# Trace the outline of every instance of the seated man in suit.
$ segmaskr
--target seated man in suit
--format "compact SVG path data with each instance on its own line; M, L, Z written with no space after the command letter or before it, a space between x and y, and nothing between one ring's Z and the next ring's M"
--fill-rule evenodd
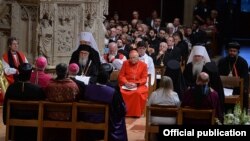
M103 56L105 63L109 63L113 65L114 69L120 70L124 61L127 60L126 56L121 53L118 52L118 50L117 43L113 42L110 42L108 45L109 50L108 53L109 54L106 54Z
M209 75L207 73L203 72L202 72L198 74L196 81L196 85L190 88L184 93L181 105L181 107L190 107L198 109L214 109L215 111L215 116L221 120L222 120L222 113L220 104L220 100L218 95L217 92L212 89L208 86L209 79ZM206 121L201 121L184 119L184 124L210 124Z

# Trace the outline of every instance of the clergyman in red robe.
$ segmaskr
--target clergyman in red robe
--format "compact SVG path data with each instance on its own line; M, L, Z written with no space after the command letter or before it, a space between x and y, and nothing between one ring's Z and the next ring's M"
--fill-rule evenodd
M124 62L119 74L119 78L118 79L121 93L125 102L127 110L127 112L126 116L136 117L140 117L143 113L148 96L148 87L146 86L148 74L147 70L147 66L144 62L140 61L139 60L139 56L137 51L133 50L132 50L129 55L129 60L128 60Z

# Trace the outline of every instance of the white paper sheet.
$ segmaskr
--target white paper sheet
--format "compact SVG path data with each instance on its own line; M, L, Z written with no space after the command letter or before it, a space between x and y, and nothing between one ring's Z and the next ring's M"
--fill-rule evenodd
M78 76L78 75L74 78L77 78L75 79L81 81L85 83L86 86L87 84L88 86L89 82L90 77L86 76Z
M225 96L229 96L233 95L233 89L225 88L224 89L223 87L224 93Z
M159 74L157 74L156 77L156 79L161 79L161 75Z
M133 91L131 90L137 90L137 87L130 89L125 86L122 86L122 89L129 90Z

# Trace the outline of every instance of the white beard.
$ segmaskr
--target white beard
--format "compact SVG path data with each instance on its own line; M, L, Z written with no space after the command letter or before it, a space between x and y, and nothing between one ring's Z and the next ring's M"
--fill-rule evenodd
M192 70L193 76L197 76L200 72L201 74L202 68L203 70L204 63L202 62L193 62L193 64L192 62L193 66Z
M85 67L88 61L88 58L79 58L79 62L80 66L84 67L84 65Z

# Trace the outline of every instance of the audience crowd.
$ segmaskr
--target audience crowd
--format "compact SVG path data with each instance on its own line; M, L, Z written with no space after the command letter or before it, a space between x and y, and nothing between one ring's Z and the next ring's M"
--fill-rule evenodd
M40 56L36 59L33 71L24 54L18 50L18 42L16 38L10 37L8 41L8 50L2 57L2 67L4 74L0 77L5 77L8 81L9 85L6 91L3 106L3 115L4 123L6 123L6 108L8 99L31 100L46 100L56 102L70 102L82 100L86 100L106 103L110 105L110 127L109 140L120 141L127 141L125 117L141 117L144 113L146 105L159 104L180 106L183 107L187 106L197 108L215 109L216 113L216 117L223 120L224 108L228 108L224 103L224 93L222 84L220 79L220 75L240 77L244 79L244 108L248 108L248 98L249 74L248 65L245 59L239 56L240 45L235 42L231 42L225 45L228 56L221 58L218 63L213 61L214 53L211 49L211 38L207 33L211 31L216 34L220 32L218 17L218 12L214 9L211 10L206 4L201 2L194 8L194 20L192 25L182 25L179 17L174 18L172 22L167 23L163 23L161 17L159 17L157 11L153 10L151 16L144 20L140 19L139 11L133 11L131 21L120 21L117 11L111 19L105 20L104 24L106 28L105 43L105 47L98 47L92 33L88 32L80 32L78 40L78 49L73 52L69 62L62 62L56 66L56 77L46 73L45 69L47 65L47 61L45 57ZM70 113L62 113L60 111L48 113L47 117L56 120L68 120L70 117ZM176 119L168 118L151 117L153 122L159 124L174 124ZM111 83L109 80L110 76L113 71L120 71L116 81ZM160 67L165 70L160 78L156 77L156 67ZM85 116L84 120L90 120L97 119L97 122L101 121L100 117L89 118ZM104 48L104 53L100 52L98 48ZM94 140L95 136L93 134L89 140ZM19 133L17 138L24 139ZM238 89L234 89L235 95Z

